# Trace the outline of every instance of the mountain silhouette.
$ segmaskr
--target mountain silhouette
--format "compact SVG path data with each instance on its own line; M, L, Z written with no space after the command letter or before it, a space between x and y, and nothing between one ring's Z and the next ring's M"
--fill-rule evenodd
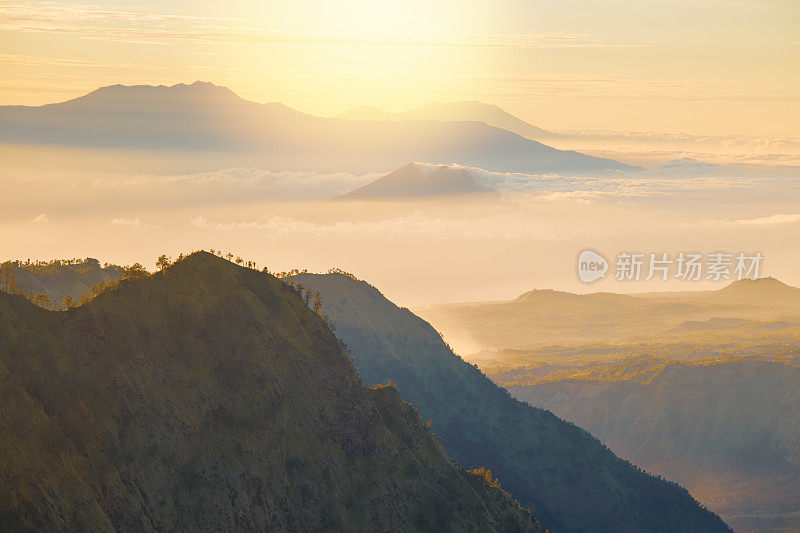
M477 180L470 169L445 165L432 165L417 163L410 163L372 182L346 194L339 196L340 199L389 199L418 198L470 194L480 194L495 193L495 190Z
M528 123L509 113L497 106L476 101L460 101L462 102L434 103L403 112L395 113L389 113L374 107L365 106L357 107L340 114L337 118L352 120L379 121L404 121L408 120L441 121L477 121L512 132L529 139L537 139L550 138L558 135Z
M658 335L662 341L676 341L675 335L689 333L694 329L681 326L687 322L703 322L726 317L750 320L746 325L764 327L776 321L797 322L796 316L800 315L800 290L772 278L735 281L718 290L660 292L631 294L599 293L577 294L545 289L526 292L515 299L506 301L468 302L431 305L415 310L419 315L432 324L447 338L460 346L468 346L471 352L487 351L494 352L505 349L522 350L543 346L651 341ZM743 328L737 335L748 336L761 334L757 329Z
M539 526L500 489L489 472L468 473L454 465L411 405L403 403L394 387L364 388L342 347L321 318L307 307L296 291L270 275L238 266L206 253L197 253L150 277L124 280L80 307L58 312L42 310L20 296L0 293L0 417L0 530L181 530L188 531L255 530L312 531L539 531Z
M321 294L322 312L334 322L336 335L346 343L361 378L368 384L394 383L403 398L418 407L423 418L432 420L431 429L441 437L448 453L462 466L485 465L500 476L506 489L532 511L544 526L554 531L614 531L730 531L720 519L700 506L684 488L651 476L617 457L589 433L556 417L551 413L519 402L493 383L475 367L456 356L432 327L407 309L396 307L371 285L343 274L333 273L328 275L302 274L293 277L294 282Z
M728 285L716 291L716 295L723 298L736 299L757 303L758 302L766 303L775 300L789 300L800 301L800 288L790 286L772 277L752 279L745 279L732 282Z
M365 172L399 167L409 161L451 162L498 171L589 174L641 170L620 162L552 148L514 133L479 122L444 122L432 121L370 122L323 118L304 114L277 103L258 104L241 99L230 90L207 83L197 82L190 85L158 86L109 86L67 102L36 107L0 106L0 142L108 149L146 150L164 156L171 152L210 152L209 161L180 155L188 164L223 165L248 164L307 170Z

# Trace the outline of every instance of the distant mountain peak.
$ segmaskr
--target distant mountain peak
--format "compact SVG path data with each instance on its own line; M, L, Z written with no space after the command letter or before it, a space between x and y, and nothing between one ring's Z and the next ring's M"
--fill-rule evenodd
M768 296L782 295L793 296L800 296L800 289L791 286L773 277L765 277L756 279L745 279L734 281L716 292L723 294L730 295L750 295L757 296L761 295Z
M472 169L458 165L432 164L417 162L411 162L380 178L349 193L338 197L342 199L400 199L447 196L480 193L497 193L497 191L477 180Z
M169 86L165 85L129 85L117 84L101 87L81 97L71 100L70 102L90 103L95 102L111 102L148 99L157 100L208 101L244 101L229 88L198 80L190 84L180 83Z
M536 299L553 297L551 298L568 298L579 297L576 294L563 291L559 291L554 289L533 289L522 294L515 299L515 301L530 301Z

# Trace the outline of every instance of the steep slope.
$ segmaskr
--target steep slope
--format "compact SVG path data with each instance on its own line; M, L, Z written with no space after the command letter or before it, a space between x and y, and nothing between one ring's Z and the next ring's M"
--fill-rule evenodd
M374 107L364 106L353 108L337 116L337 118L352 120L375 121L435 120L440 121L477 121L512 132L529 139L539 139L558 136L553 133L528 123L509 113L497 106L476 101L462 101L460 102L433 103L403 112L389 113Z
M432 327L406 309L400 309L383 297L374 287L341 274L302 274L294 277L295 282L321 293L323 313L333 320L337 334L351 350L355 365L365 383L376 384L391 380L404 398L417 406L425 419L431 419L434 432L441 437L449 454L465 467L484 465L499 475L507 489L525 505L530 507L539 520L554 531L632 532L637 531L727 531L725 524L717 517L699 506L685 489L650 476L615 456L596 439L582 429L562 421L549 412L531 407L510 397L506 391L496 386L475 367L456 357Z
M800 417L796 408L800 403L800 366L763 360L745 359L711 365L669 364L653 377L605 383L600 380L565 379L536 385L508 387L514 396L531 404L552 410L556 414L587 429L607 443L615 452L653 472L659 472L686 486L738 531L797 531L800 526Z
M0 107L0 142L79 147L148 150L162 155L170 151L213 151L212 164L260 164L274 167L312 170L366 172L399 167L409 161L452 162L498 171L559 172L594 174L609 171L626 171L639 169L615 161L556 149L482 122L462 122L412 121L385 123L331 119L306 115L277 103L259 104L241 99L228 89L197 81L191 85L160 86L106 87L72 101L38 107L10 106Z
M437 197L453 195L474 194L491 194L497 192L476 180L469 169L444 165L429 165L418 163L410 163L370 183L336 198L343 199L399 199Z
M319 316L309 310L293 290L271 276L236 266L206 253L198 253L147 279L127 280L80 307L61 312L42 311L19 296L0 293L0 421L0 530L302 530L373 531L378 530L535 531L531 518L481 475L465 473L453 465L411 406L402 403L393 388L368 389L363 386L336 339Z

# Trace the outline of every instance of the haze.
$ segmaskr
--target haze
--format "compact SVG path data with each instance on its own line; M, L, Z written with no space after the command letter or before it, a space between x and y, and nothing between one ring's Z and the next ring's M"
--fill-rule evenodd
M775 276L796 286L800 284L796 266L800 257L795 247L784 245L797 235L800 218L797 178L709 177L694 178L645 176L614 178L545 177L488 173L506 187L497 197L463 197L329 202L325 200L374 180L379 174L284 172L253 168L229 168L216 171L154 174L140 172L2 168L0 176L6 192L0 199L1 256L10 257L90 256L121 264L144 261L150 268L157 255L203 248L228 249L277 271L295 268L324 271L337 266L370 280L401 305L422 305L444 301L508 299L534 288L553 288L580 292L602 291L691 290L720 287L727 281L614 282L612 272L607 279L588 286L576 279L575 262L578 251L588 247L604 252L610 260L621 251L668 253L696 250L760 251L765 257L761 274Z
M97 6L78 1L41 2L25 0L0 6L0 38L2 42L0 103L38 105L76 98L100 86L115 84L171 84L202 79L232 88L243 97L258 102L279 101L305 112L331 116L355 106L371 105L397 112L436 101L478 100L493 103L547 130L601 130L754 136L774 138L797 137L800 48L797 37L800 8L793 0L738 2L724 0L623 2L564 1L560 2L477 1L467 4L450 0L393 3L350 0L343 2L262 2L253 0L228 2L194 1L113 0Z
M763 253L762 273L798 285L798 253L791 243L800 225L798 105L798 5L793 2L556 2L403 3L235 2L109 2L102 9L74 2L24 2L0 6L0 30L3 42L0 123L0 201L1 257L89 256L124 264L201 248L229 249L275 269L341 267L375 283L399 304L416 306L446 301L508 299L531 289L646 291L714 288L712 282L580 283L575 274L575 257L587 247L612 257L626 251L678 254L683 251ZM350 192L414 161L467 167L492 195L375 199L342 204L326 200Z

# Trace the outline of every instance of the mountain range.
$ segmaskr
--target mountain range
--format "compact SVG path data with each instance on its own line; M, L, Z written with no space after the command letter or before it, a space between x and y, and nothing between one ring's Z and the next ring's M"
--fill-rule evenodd
M397 168L410 161L463 164L498 171L592 174L641 170L620 162L552 148L512 132L477 121L410 120L399 122L378 122L323 118L305 114L278 103L259 104L242 99L228 89L204 82L196 82L190 85L158 86L107 86L70 101L36 107L0 106L0 143L124 150L144 152L136 158L141 164L177 153L190 165L261 165L276 169L364 172Z
M432 327L408 311L389 302L375 288L348 275L335 273L326 275L302 274L289 279L293 286L310 304L309 295L319 289L322 304L320 310L345 346L363 382L374 386L391 382L403 399L414 403L416 420L420 415L442 441L447 452L465 469L488 468L501 479L502 485L552 531L662 531L666 527L678 531L727 531L724 523L698 505L684 488L649 475L615 456L590 434L543 411L516 401L473 366L456 357ZM265 318L253 318L239 307L251 308L252 297L227 281L227 267L204 254L197 254L142 282L124 281L120 290L106 289L90 302L68 312L43 315L69 317L72 312L88 312L126 287L158 283L147 294L148 302L174 301L168 309L178 318L180 305L198 308L196 293L204 299L208 290L223 290L212 303L222 316L234 310L254 326L269 332L278 329L288 335L309 335L276 319L275 313L288 313L284 308L269 311ZM173 320L159 313L143 316L159 326L129 324L118 317L101 317L91 313L98 326L119 324L132 336L138 331L147 337L152 326L166 329L164 335L178 335L169 326ZM177 277L184 267L208 263L209 273L192 270L179 276L196 280L201 286L175 293L162 284ZM220 324L203 334L200 342L181 335L175 341L155 339L167 349L172 345L189 347L216 339L217 332L226 329ZM257 290L253 283L264 281L274 291L273 278L261 274L251 280L252 273L232 266L232 273L242 273L250 290ZM195 320L180 318L175 326L190 337ZM282 376L272 376L270 385L286 391ZM460 471L478 490L489 490L464 471ZM53 275L65 280L59 269L49 269L41 275ZM291 398L299 403L296 409L306 409L299 392ZM238 318L234 317L234 337L239 339ZM100 331L86 331L86 342ZM501 509L505 500L501 498L493 500ZM77 269L81 266L69 264L62 269ZM246 336L235 343L247 345ZM139 350L139 339L130 339ZM43 268L22 265L18 269ZM215 349L225 345L214 340ZM299 364L290 358L285 364ZM394 387L378 391L395 391Z
M800 428L794 406L800 399L798 384L800 321L800 290L773 278L735 281L718 290L625 294L604 293L574 294L551 290L531 290L510 301L450 304L418 310L457 345L474 348L464 357L476 363L496 383L508 389L516 399L547 409L597 436L619 456L688 487L691 493L738 531L781 532L797 531L800 493L797 450Z
M334 324L336 334L346 345L362 380L367 384L394 383L403 398L418 407L422 418L431 420L431 428L441 438L446 450L462 466L486 465L502 479L504 487L552 531L576 532L581 531L724 531L728 528L712 514L701 507L684 488L649 475L614 455L599 441L581 428L566 423L549 412L529 406L510 397L507 391L494 384L474 366L457 357L432 326L406 309L397 307L372 286L343 273L332 273L327 275L301 274L292 278L294 284L304 290L319 291L322 303L321 310Z
M673 342L685 337L678 328L686 322L706 322L713 319L733 318L751 320L736 332L726 331L728 338L734 333L744 337L762 334L767 323L780 322L800 326L800 290L772 278L757 279L736 281L719 290L626 294L604 293L575 294L547 289L530 291L513 300L488 302L471 302L435 305L414 310L422 317L430 322L463 353L504 350L520 350L556 344L565 345L666 340Z
M255 530L315 531L542 531L529 514L510 499L487 470L469 473L453 464L412 406L403 402L394 387L368 388L362 384L344 351L321 317L308 308L295 290L266 273L243 268L207 253L196 253L151 276L123 280L79 307L57 312L42 310L22 297L0 292L0 420L0 530L185 531Z

